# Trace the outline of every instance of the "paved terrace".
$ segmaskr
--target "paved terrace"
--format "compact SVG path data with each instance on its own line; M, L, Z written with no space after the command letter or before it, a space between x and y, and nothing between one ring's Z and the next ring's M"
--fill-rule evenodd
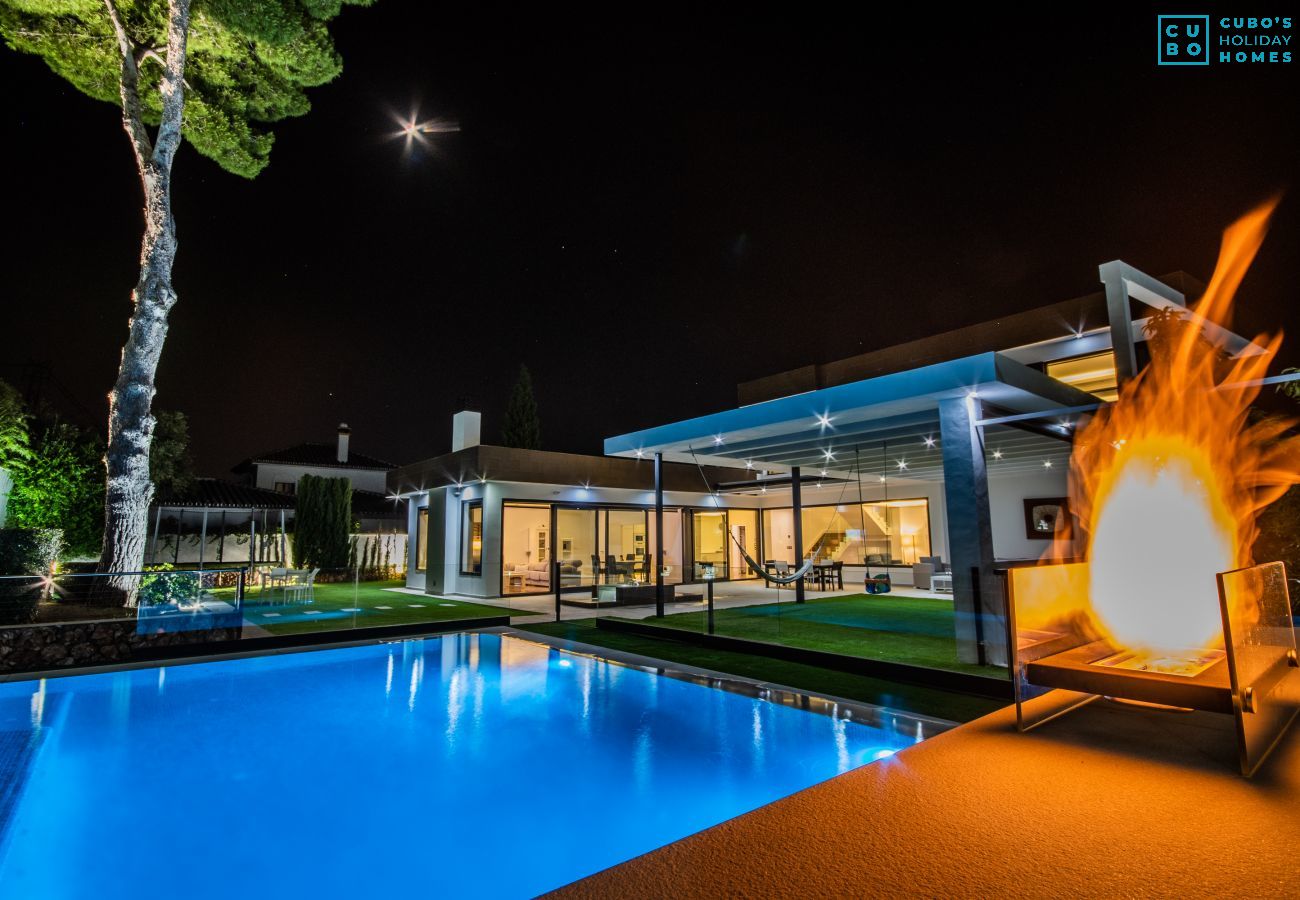
M1300 844L1300 732L1293 729L1253 781L1237 775L1231 720L1226 716L1156 712L1096 702L1026 735L1014 731L1014 708L1007 708L902 751L891 759L861 768L561 889L552 896L567 898L628 897L1032 897L1294 897L1300 894L1296 849Z

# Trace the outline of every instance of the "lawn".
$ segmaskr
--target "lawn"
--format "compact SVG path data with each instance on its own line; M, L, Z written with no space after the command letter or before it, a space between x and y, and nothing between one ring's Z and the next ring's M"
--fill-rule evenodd
M246 594L244 616L246 622L278 635L368 627L442 622L488 616L527 615L531 613L457 600L398 592L389 589L404 586L402 581L386 582L315 584L313 603L279 603L279 591L262 592L255 589Z
M805 605L788 602L715 611L716 634L926 667L1005 678L1005 669L960 662L956 656L954 607L950 599L857 594L830 598L809 598ZM643 624L700 632L706 628L706 613L699 611L641 620Z
M558 623L514 624L516 629L560 638L796 688L816 694L832 696L874 704L960 722L972 720L1004 706L1004 702L915 686L740 653L697 647L671 640L597 629L595 619L580 619Z

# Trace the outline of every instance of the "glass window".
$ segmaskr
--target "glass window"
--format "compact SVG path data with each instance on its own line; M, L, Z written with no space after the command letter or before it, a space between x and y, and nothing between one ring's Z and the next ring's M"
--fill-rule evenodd
M427 546L428 530L428 507L418 509L416 529L416 570L422 572L427 571L427 564L428 550Z
M597 559L597 513L596 509L556 508L555 561L559 565L560 587L578 587L595 583L598 576L598 563L603 562Z
M278 493L292 495L296 493L296 482L284 482L278 481L274 483L274 490Z
M462 533L462 574L478 575L482 573L483 529L483 510L482 501L464 503L464 511Z
M726 578L727 551L726 514L720 511L695 511L693 515L693 544L694 566L693 580L700 580L709 577L720 579Z
M550 562L551 554L551 504L508 503L503 505L502 524L502 591L506 594L537 593L550 591L551 582Z
M1050 362L1046 366L1046 373L1053 378L1096 396L1103 400L1114 401L1118 395L1118 386L1114 352L1109 351Z
M758 544L758 510L732 509L728 511L728 526L732 536L727 542L727 551L729 556L728 575L731 579L751 578L756 576L745 561L740 552L740 547L755 560L761 562L761 555Z
M803 548L797 559L794 545L792 509L763 510L764 560L783 560L791 564L808 557L825 537L818 552L818 559L844 562L850 565L911 565L921 557L930 555L930 527L928 498L912 498L876 502L804 507L802 511Z

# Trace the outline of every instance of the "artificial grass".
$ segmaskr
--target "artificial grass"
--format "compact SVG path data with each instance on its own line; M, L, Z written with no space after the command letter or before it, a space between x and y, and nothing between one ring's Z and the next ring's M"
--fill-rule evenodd
M519 616L533 613L444 598L398 592L388 589L403 586L401 581L362 583L354 586L351 582L313 585L313 603L281 603L279 591L251 591L245 595L244 620L277 635L382 626L433 623L490 616Z
M1005 702L893 682L882 679L828 670L813 666L728 651L697 647L675 641L598 629L594 618L553 622L514 624L517 630L545 635L796 688L813 693L849 699L959 722L970 721L1002 707Z
M858 594L827 598L810 598L803 605L791 602L715 610L715 634L879 660L1001 678L1007 677L1004 669L958 661L956 650L954 608L951 600L920 597ZM640 624L698 632L706 630L706 612L694 611L638 620Z

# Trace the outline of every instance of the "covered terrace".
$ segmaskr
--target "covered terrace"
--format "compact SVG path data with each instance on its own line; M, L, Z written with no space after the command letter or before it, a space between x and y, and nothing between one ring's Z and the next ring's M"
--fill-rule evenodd
M990 466L1001 476L1025 476L1068 465L1069 442L1078 417L1095 408L1098 399L1001 353L988 352L772 400L609 438L603 447L608 455L727 467L738 470L737 484L714 480L708 487L716 491L787 491L793 511L794 545L806 552L818 536L802 534L802 510L812 486L822 484L855 502L901 485L939 485L946 550L952 566L958 657L966 663L1006 665L1003 591L997 572L989 488ZM739 473L766 472L757 482L743 481ZM803 601L804 585L795 585L797 603Z

